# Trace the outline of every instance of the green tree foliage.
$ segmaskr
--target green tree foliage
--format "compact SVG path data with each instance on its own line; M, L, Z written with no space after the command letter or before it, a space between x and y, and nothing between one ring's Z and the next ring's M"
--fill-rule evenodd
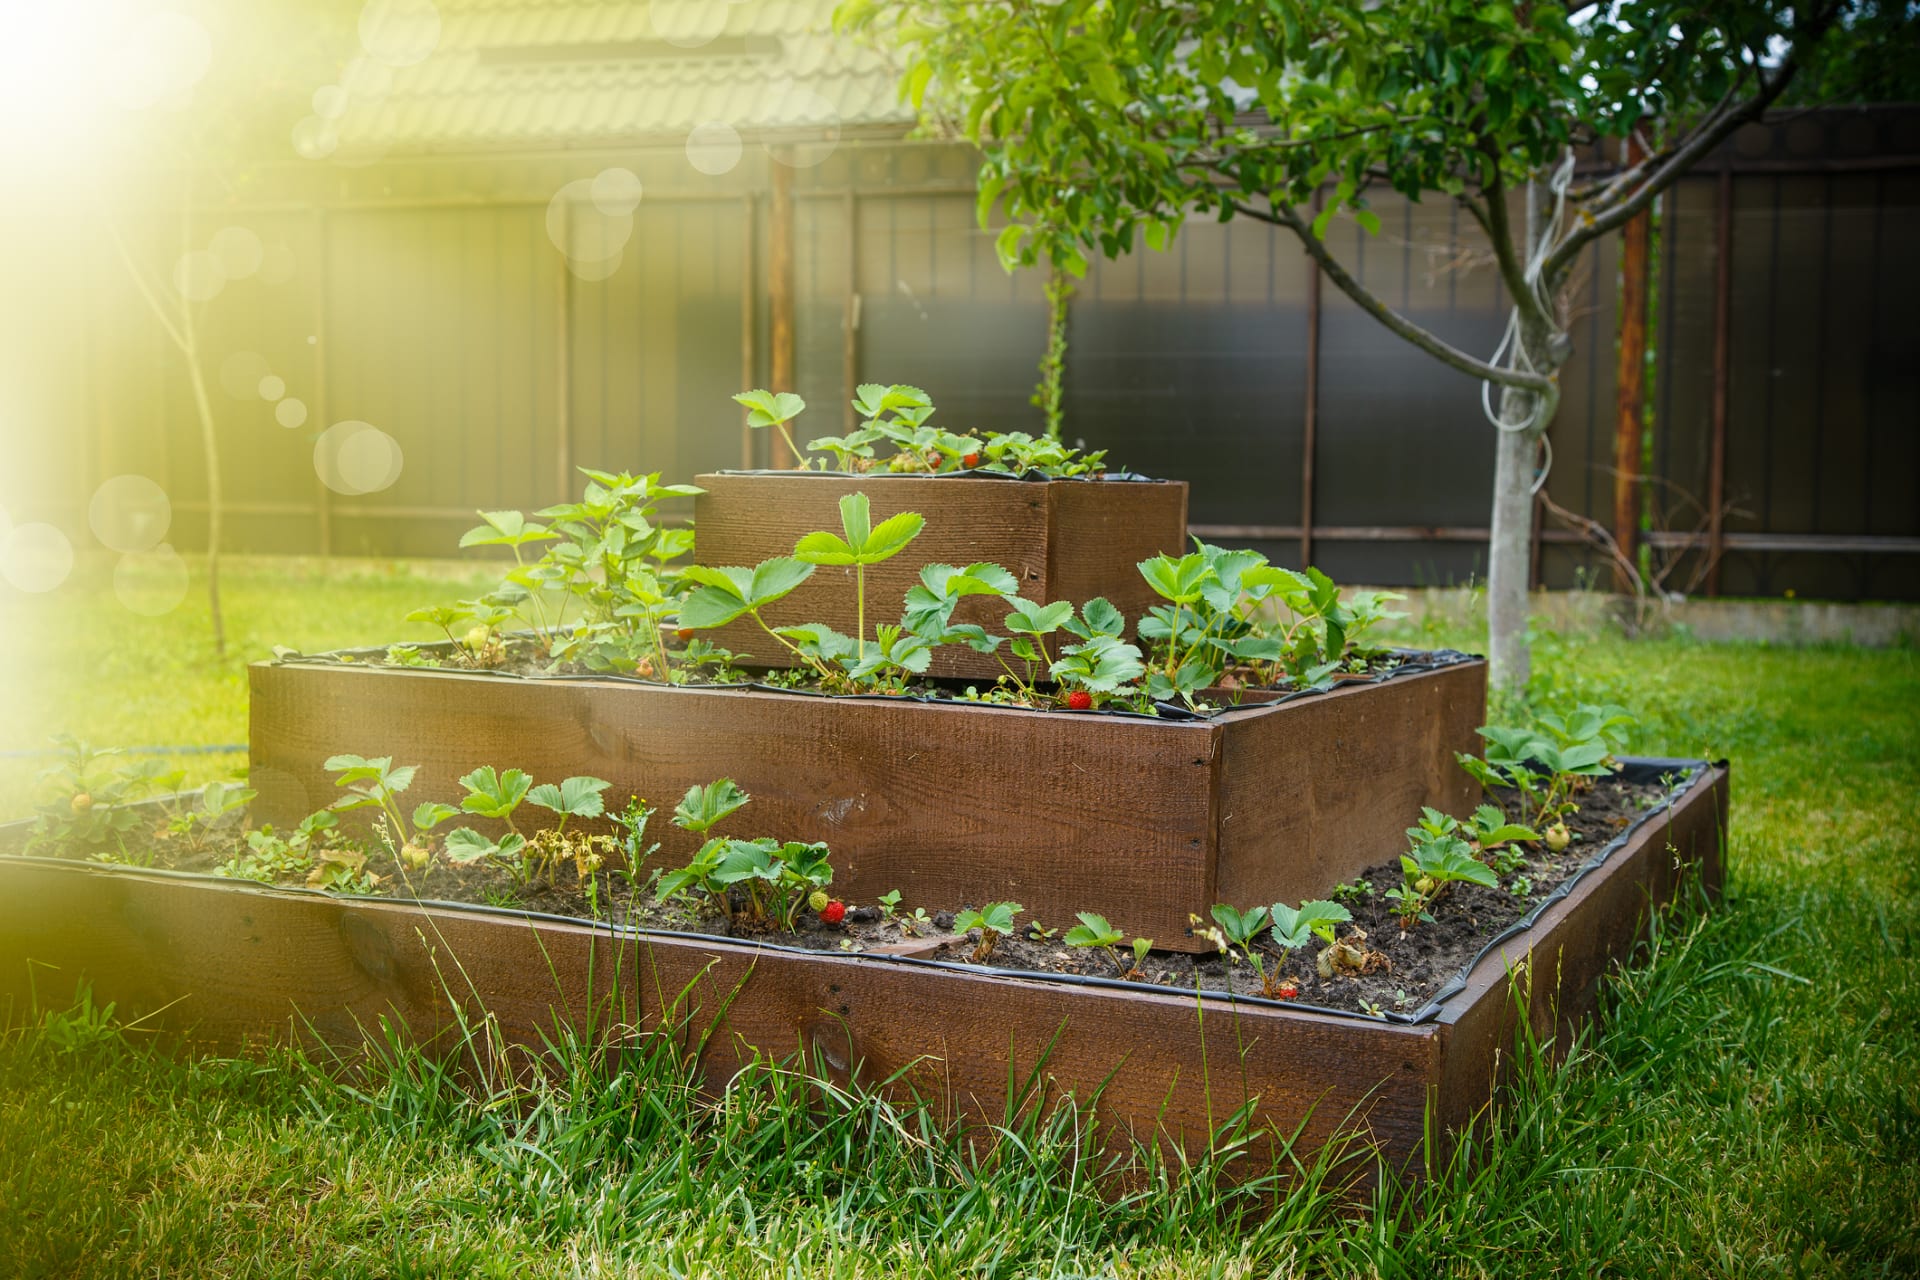
M1851 94L1867 82L1909 85L1918 49L1912 6L1824 0L1820 2L1629 0L1597 5L1446 0L846 0L839 21L903 49L906 93L924 114L951 123L982 148L979 213L1008 215L997 246L1008 268L1047 259L1083 274L1088 255L1164 248L1187 217L1249 217L1287 228L1335 285L1393 332L1499 391L1488 407L1504 428L1497 457L1489 593L1495 678L1509 688L1524 683L1526 564L1538 447L1558 402L1557 374L1572 352L1564 290L1584 249L1649 206L1682 172L1799 82ZM1374 194L1454 201L1483 232L1515 308L1506 343L1493 356L1462 351L1366 290L1328 249L1328 228L1344 218L1377 235ZM1596 153L1617 157L1628 134L1645 144L1646 158L1620 170L1596 165Z

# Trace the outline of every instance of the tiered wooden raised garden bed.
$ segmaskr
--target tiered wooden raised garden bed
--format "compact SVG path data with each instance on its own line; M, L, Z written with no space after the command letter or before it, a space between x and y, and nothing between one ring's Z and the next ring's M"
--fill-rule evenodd
M716 1090L751 1056L806 1052L839 1079L899 1080L965 1120L999 1120L1009 1084L1046 1055L1050 1084L1086 1098L1099 1088L1110 1119L1197 1152L1215 1127L1251 1096L1271 1134L1302 1128L1308 1147L1343 1129L1362 1131L1394 1167L1419 1159L1429 1106L1442 1141L1471 1121L1497 1087L1519 1017L1544 1036L1592 1014L1598 977L1643 937L1651 911L1675 898L1690 871L1711 891L1719 885L1727 800L1727 768L1701 765L1687 788L1607 849L1604 858L1523 932L1481 956L1449 999L1405 1021L1318 1012L1264 1002L1034 976L1013 977L924 960L811 953L671 934L619 934L584 921L533 918L479 908L337 898L179 874L0 856L0 998L21 1018L31 997L57 1008L83 979L123 1017L187 1033L195 1043L232 1052L311 1035L347 1047L387 1017L427 1042L451 1024L454 1005L491 1012L511 1041L532 1046L559 1021L581 1027L689 1025L706 1031L702 1076Z
M905 510L925 516L926 528L904 552L868 571L869 620L896 621L899 604L925 564L996 562L1016 575L1025 598L1038 603L1106 597L1133 621L1158 602L1136 569L1140 560L1186 552L1187 485L1183 482L1115 479L1016 480L992 477L773 472L701 474L695 482L707 492L695 499L696 563L750 566L791 552L800 537L816 530L840 531L839 497L857 491L869 495L874 523ZM850 636L856 630L851 571L821 569L812 580L765 612L773 626L821 621ZM1002 672L995 658L957 645L937 649L931 675L991 681ZM757 666L787 666L785 654L751 623L736 623L715 633L716 643L750 655ZM995 626L1008 606L976 598L965 603L956 619Z
M1014 899L1047 924L1071 924L1075 911L1100 911L1169 948L1201 949L1187 933L1189 913L1204 915L1214 902L1300 901L1364 870L1395 846L1422 804L1466 813L1476 790L1453 756L1475 748L1484 705L1485 663L1463 658L1448 665L1187 722L1137 717L588 679L547 680L325 662L258 663L251 668L251 776L262 818L285 826L338 797L324 760L342 751L422 766L407 801L458 801L457 777L481 765L521 768L543 781L586 772L667 808L691 785L730 775L754 797L750 825L758 832L831 845L838 892L866 901L897 888L909 903L973 904ZM686 860L695 842L661 822L662 860Z

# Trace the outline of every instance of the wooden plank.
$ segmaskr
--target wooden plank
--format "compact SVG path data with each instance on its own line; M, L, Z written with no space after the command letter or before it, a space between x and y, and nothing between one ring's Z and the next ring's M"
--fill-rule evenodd
M1129 619L1129 636L1148 609L1163 602L1147 584L1137 568L1140 562L1162 554L1180 556L1189 550L1186 540L1188 490L1186 484L1098 484L1063 482L1045 485L1049 508L1044 603L1064 599L1079 605L1094 597L1105 597Z
M1023 1079L1042 1062L1049 1091L1087 1097L1100 1087L1107 1121L1197 1154L1209 1133L1246 1098L1258 1097L1262 1122L1283 1134L1304 1123L1301 1158L1341 1129L1363 1129L1391 1165L1417 1170L1430 1104L1443 1148L1503 1081L1515 1020L1510 973L1560 974L1561 1002L1538 976L1525 987L1528 1016L1569 1026L1592 1016L1595 980L1644 933L1647 905L1670 901L1680 882L1675 855L1700 862L1707 885L1719 884L1728 777L1721 766L1549 911L1531 933L1479 964L1436 1022L1410 1026L1168 993L990 976L965 969L828 953L804 954L671 935L619 936L589 924L279 890L203 877L0 857L0 1011L16 1023L29 1014L29 997L59 1008L84 977L98 1000L216 1052L254 1052L271 1043L318 1039L349 1050L384 1017L448 1054L454 1014L491 1013L509 1044L534 1047L559 1024L593 1039L670 1029L698 1058L706 1088L717 1093L746 1061L803 1051L833 1080L879 1082L895 1074L958 1123L997 1122L1006 1114L1008 1078Z
M1652 909L1675 901L1689 872L1697 870L1700 884L1716 898L1723 880L1729 793L1728 768L1718 764L1672 809L1668 820L1649 823L1602 867L1541 916L1535 928L1484 958L1440 1016L1447 1038L1443 1074L1438 1082L1437 1115L1448 1133L1458 1133L1478 1115L1510 1075L1516 1034L1523 1011L1534 1037L1563 1056L1575 1031L1595 1017L1601 979L1612 966L1628 959L1647 934Z
M705 1039L700 1075L715 1094L752 1058L805 1052L831 1079L875 1084L895 1075L957 1122L998 1123L1006 1114L1009 1073L1021 1080L1044 1062L1045 1097L1090 1096L1099 1088L1116 1133L1158 1134L1192 1153L1249 1096L1259 1097L1263 1121L1285 1134L1304 1122L1308 1148L1343 1128L1366 1128L1387 1151L1405 1159L1419 1143L1427 1086L1438 1070L1436 1031L1210 1001L1203 1008L1189 995L1082 988L921 965L663 936L619 937L588 925L264 889L214 880L0 859L0 994L19 1016L27 1008L29 966L41 1003L58 1007L82 976L128 1020L161 1011L148 1025L185 1034L197 1049L256 1053L271 1043L320 1041L350 1050L384 1018L449 1054L456 1009L470 1021L491 1013L506 1043L535 1048L560 1025L603 1039L620 1027L677 1031L691 1052Z
M925 564L989 561L1003 565L1020 580L1023 593L1040 603L1105 595L1136 620L1151 600L1135 564L1163 549L1179 553L1185 540L1186 485L1182 482L1026 482L884 474L851 477L825 474L731 475L721 473L696 477L706 492L695 502L696 561L709 565L749 565L790 553L801 535L816 530L840 531L839 497L850 492L867 493L875 522L902 511L918 511L927 525L907 551L869 570L867 577L868 636L875 622L897 622L905 595ZM765 614L774 626L818 620L850 636L856 628L852 570L820 569L812 580ZM947 646L936 654L932 675L992 681L1003 670L995 657ZM750 622L722 629L717 643L753 655L754 665L789 665L776 643ZM964 602L955 619L997 626L1007 607L978 598Z
M1211 770L1217 726L1023 711L579 681L557 683L347 667L253 666L250 763L262 818L284 825L329 802L337 792L322 763L342 751L422 766L407 801L458 801L457 777L481 765L522 768L542 781L583 773L611 780L618 800L632 793L669 808L689 786L731 776L755 798L729 834L826 841L834 849L835 890L862 902L898 888L908 905L938 910L1011 898L1049 924L1071 923L1076 910L1097 910L1177 946L1200 895L1212 849ZM679 866L698 842L661 819L649 833L664 844L659 860Z
M1317 897L1404 848L1404 832L1426 804L1457 815L1469 812L1478 795L1477 785L1458 767L1453 753L1477 748L1476 728L1484 721L1486 668L1475 662L1372 684L1359 684L1277 706L1272 714L1230 720L1223 725L1219 848L1214 899L1245 907Z

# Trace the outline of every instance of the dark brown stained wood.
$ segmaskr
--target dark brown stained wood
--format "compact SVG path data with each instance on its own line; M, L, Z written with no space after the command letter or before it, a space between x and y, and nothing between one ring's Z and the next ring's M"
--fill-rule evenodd
M339 795L323 762L342 752L421 766L407 802L459 800L458 777L481 765L523 768L539 782L585 773L612 781L616 802L633 793L667 811L689 786L731 776L755 799L725 833L825 841L834 849L835 891L858 902L898 889L907 904L937 910L1011 899L1051 926L1093 910L1170 948L1200 949L1187 924L1224 898L1245 906L1320 892L1381 859L1425 803L1446 804L1465 794L1451 753L1471 746L1484 695L1483 666L1473 663L1194 722L589 681L536 681L344 665L257 665L251 668L250 773L264 820L289 825ZM683 864L697 843L662 814L648 834L663 841L662 863Z
M1723 881L1729 797L1728 768L1716 765L1662 821L1649 822L1625 848L1543 915L1534 928L1483 959L1440 1016L1447 1038L1443 1075L1438 1082L1438 1113L1448 1132L1458 1132L1480 1112L1509 1073L1522 1009L1535 1039L1562 1057L1576 1030L1591 1020L1597 1008L1600 980L1610 968L1629 959L1646 935L1652 911L1677 899L1690 874L1716 899Z
M961 1122L1003 1118L1010 1067L1019 1079L1051 1048L1044 1075L1052 1090L1087 1097L1104 1082L1107 1119L1199 1150L1206 1134L1248 1096L1259 1096L1263 1122L1285 1133L1307 1118L1301 1157L1340 1128L1364 1128L1392 1166L1417 1162L1430 1098L1445 1141L1491 1095L1513 1028L1506 964L1532 952L1531 973L1557 966L1572 997L1558 1006L1563 1019L1589 1018L1593 980L1643 936L1647 906L1675 893L1674 853L1701 860L1710 883L1717 883L1727 781L1723 768L1681 800L1670 824L1652 823L1501 957L1483 962L1435 1023L1407 1026L1153 991L1087 987L823 953L806 955L667 935L618 938L595 926L383 901L350 901L197 877L0 857L0 1018L25 1019L33 990L43 1007L63 1007L81 978L126 1021L160 1011L148 1024L225 1053L313 1036L346 1049L388 1017L425 1042L450 1027L453 1010L493 1014L508 1042L531 1047L560 1024L603 1039L624 1025L672 1029L692 1045L707 1031L701 1075L717 1091L751 1057L805 1051L836 1080L881 1081L894 1073ZM1529 1009L1538 1018L1548 1008L1546 984L1535 979Z
M1485 665L1473 662L1375 684L1350 684L1323 695L1282 704L1273 714L1236 719L1224 724L1217 899L1242 907L1317 897L1404 847L1404 832L1426 804L1454 814L1469 813L1479 789L1456 763L1454 752L1475 750L1485 705Z
M1209 874L1213 824L1210 776L1218 730L1212 725L1008 710L588 682L536 682L344 667L257 666L252 671L251 762L264 818L285 825L338 796L323 761L342 751L422 766L406 802L459 799L458 777L483 764L524 769L540 782L583 773L609 779L616 797L636 794L664 809L648 833L664 845L657 859L679 866L698 843L665 819L688 786L732 776L754 799L722 832L828 842L834 851L835 892L863 902L898 888L906 903L936 910L1011 898L1049 922L1071 922L1075 910L1120 911L1142 934L1179 938Z
M1651 214L1644 212L1627 222L1622 238L1621 277L1618 343L1612 532L1621 557L1630 565L1637 565L1640 515L1642 440L1644 423L1648 306L1650 287ZM1645 147L1631 135L1624 144L1623 164L1630 167L1645 158ZM1626 566L1616 564L1614 572L1615 590L1624 594L1634 589Z
M877 623L898 623L905 595L925 564L997 562L1015 575L1026 598L1042 603L1106 596L1134 622L1157 600L1138 573L1137 563L1161 553L1182 554L1185 548L1187 487L1183 482L1014 481L884 474L861 476L815 474L700 475L695 482L707 491L695 501L696 561L704 565L749 565L791 553L798 540L809 531L841 532L840 497L859 491L868 495L874 523L907 510L925 516L925 529L903 552L867 571L867 635ZM856 630L855 583L853 570L821 567L807 584L764 613L772 626L822 621L849 636ZM752 656L753 665L790 666L790 656L749 620L718 630L715 642ZM993 681L1003 670L997 658L947 645L936 653L932 675ZM964 602L956 619L997 625L1007 606L977 599Z

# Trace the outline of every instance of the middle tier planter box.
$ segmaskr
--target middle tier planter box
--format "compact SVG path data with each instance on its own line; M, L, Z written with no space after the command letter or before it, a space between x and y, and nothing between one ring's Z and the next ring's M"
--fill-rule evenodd
M1047 925L1071 925L1075 911L1097 911L1168 948L1200 950L1188 922L1222 900L1245 906L1312 897L1377 862L1424 806L1469 812L1478 789L1457 765L1454 753L1476 748L1485 705L1485 663L1460 655L1435 655L1388 678L1188 721L870 697L829 697L741 688L683 687L619 679L540 679L307 659L251 666L251 778L261 819L287 825L340 796L323 763L337 753L387 757L421 768L406 801L458 801L458 777L481 765L522 768L542 782L591 773L668 811L689 786L731 776L754 798L730 832L829 843L840 896L868 902L896 888L911 907L1017 901ZM697 843L660 817L648 834L664 843L654 865L682 865Z
M1187 486L1184 482L1125 479L1025 480L984 476L770 472L705 474L695 481L705 492L695 500L695 562L711 566L749 566L789 554L807 532L841 529L840 497L857 491L868 495L874 523L906 510L926 518L924 531L899 555L867 571L868 623L898 621L902 601L925 564L996 562L1015 574L1024 597L1040 604L1105 597L1133 622L1159 601L1137 571L1139 562L1161 554L1182 555L1187 547ZM821 621L850 636L856 630L852 571L824 568L793 594L765 610L772 626ZM930 675L992 682L1002 671L997 659L956 645L937 649ZM751 656L751 666L788 666L785 652L749 621L716 631L716 643ZM978 599L965 602L956 620L982 623L994 630L1008 606Z

